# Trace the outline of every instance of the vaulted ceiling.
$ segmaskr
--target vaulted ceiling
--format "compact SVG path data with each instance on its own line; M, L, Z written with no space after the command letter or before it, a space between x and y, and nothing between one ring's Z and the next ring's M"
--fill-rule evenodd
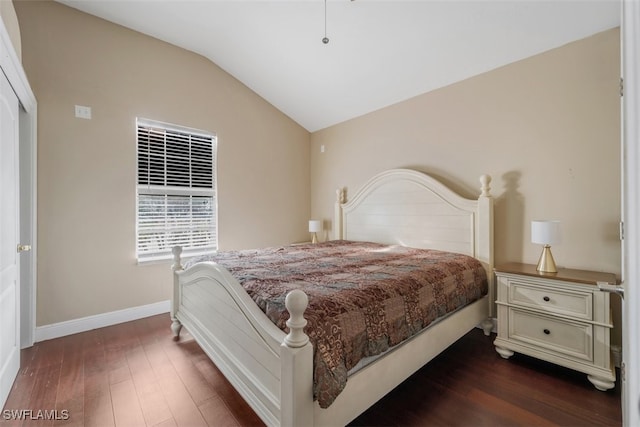
M439 0L406 1L396 0L328 0L326 4L326 45L321 41L325 34L325 4L323 0L276 1L213 0L56 0L61 3L203 55L232 75L309 131L315 131L588 36L620 25L620 0Z

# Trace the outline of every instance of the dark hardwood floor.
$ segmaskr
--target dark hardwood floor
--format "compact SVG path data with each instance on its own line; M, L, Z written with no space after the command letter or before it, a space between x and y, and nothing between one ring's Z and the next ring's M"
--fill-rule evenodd
M263 424L184 330L179 343L172 341L168 314L148 318L44 342L22 351L22 366L0 418L0 426L203 426L251 426ZM587 380L585 375L519 355L505 361L493 349L492 338L485 337L480 330L473 330L354 421L352 425L443 426L554 426L621 425L620 387L605 393L596 391ZM11 410L29 410L24 420L6 420ZM29 418L46 418L47 414L59 419L51 420Z

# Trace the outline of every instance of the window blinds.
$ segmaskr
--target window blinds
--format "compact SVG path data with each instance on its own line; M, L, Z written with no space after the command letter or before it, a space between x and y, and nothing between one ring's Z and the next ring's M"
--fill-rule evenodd
M137 255L139 260L165 258L171 255L171 248L176 245L182 246L186 255L217 249L217 225L215 172L216 144L215 136L181 127L171 126L146 120L137 120L137 157L138 163L137 186Z

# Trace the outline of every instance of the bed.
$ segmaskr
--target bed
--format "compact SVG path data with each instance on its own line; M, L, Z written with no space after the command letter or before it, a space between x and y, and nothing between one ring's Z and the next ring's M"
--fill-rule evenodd
M406 169L393 169L372 177L347 203L345 189L337 190L333 224L334 240L348 242L372 242L400 247L427 249L471 256L484 271L488 288L485 296L434 321L426 328L374 358L372 362L350 371L343 390L322 406L314 396L314 346L305 331L312 330L304 316L310 298L297 288L286 294L285 304L288 315L285 332L260 308L233 274L219 263L197 262L187 268L183 267L179 247L174 248L174 289L171 314L174 337L178 340L181 328L185 327L230 382L267 425L303 426L344 425L348 423L447 347L476 326L482 327L488 336L492 326L494 291L493 266L493 199L490 193L490 176L481 176L480 197L472 200L464 198L429 176L420 172ZM303 248L293 249L299 253Z

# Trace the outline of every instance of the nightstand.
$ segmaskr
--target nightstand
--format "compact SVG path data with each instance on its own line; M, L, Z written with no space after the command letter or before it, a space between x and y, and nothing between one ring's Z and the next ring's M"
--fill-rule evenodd
M605 391L614 387L616 378L610 351L610 331L613 326L609 301L609 293L598 291L597 282L616 283L615 274L569 269L558 269L558 273L539 273L534 265L510 263L495 268L497 280L497 317L498 335L494 342L497 352L506 359L518 352L586 373L590 382L599 390Z

